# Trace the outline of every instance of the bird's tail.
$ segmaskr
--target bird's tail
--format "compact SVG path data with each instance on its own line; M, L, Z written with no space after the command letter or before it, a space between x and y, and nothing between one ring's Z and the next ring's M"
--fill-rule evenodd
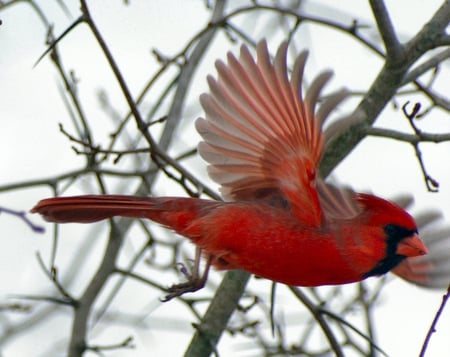
M163 225L170 227L176 231L183 231L189 223L198 218L206 213L215 205L220 204L218 202L193 198L165 197L156 198L148 197L140 197L121 195L85 195L83 196L61 197L48 198L40 201L36 206L32 208L31 212L41 214L48 222L67 223L73 222L84 223L90 223L118 216L122 217L145 218L155 221Z

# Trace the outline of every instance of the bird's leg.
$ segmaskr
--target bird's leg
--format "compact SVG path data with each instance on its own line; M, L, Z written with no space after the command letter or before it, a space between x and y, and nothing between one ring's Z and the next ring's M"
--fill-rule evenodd
M204 271L202 275L200 275L201 249L197 247L193 270L190 273L188 269L183 263L178 263L180 266L180 270L182 274L186 277L187 281L183 283L173 285L167 289L168 295L161 301L166 302L170 300L175 297L177 297L189 292L194 292L204 287L207 279L213 256L209 255L207 259Z

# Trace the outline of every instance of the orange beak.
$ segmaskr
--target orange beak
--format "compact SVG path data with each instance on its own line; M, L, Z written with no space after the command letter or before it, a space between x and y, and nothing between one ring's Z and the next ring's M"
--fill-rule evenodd
M411 236L404 239L399 243L397 247L396 254L401 255L408 257L412 257L419 256L427 254L428 251L426 247L419 237L417 233Z

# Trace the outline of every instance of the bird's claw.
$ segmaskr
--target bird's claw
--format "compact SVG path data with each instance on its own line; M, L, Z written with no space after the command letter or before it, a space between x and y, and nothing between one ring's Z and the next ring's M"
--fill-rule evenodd
M199 273L199 261L200 257L199 252L196 258L192 272L191 273L184 263L176 263L179 267L180 271L185 277L186 281L182 283L171 285L167 290L168 294L160 301L166 302L176 297L178 297L186 293L198 291L204 287L207 279L210 265L213 258L212 255L208 257L204 272L201 276Z
M190 272L184 263L180 262L177 263L177 264L181 273L188 279L186 280L192 280L193 278L193 274L190 273ZM177 285L179 285L178 283Z
M205 284L205 279L202 277L194 277L189 274L190 278L186 282L172 285L167 290L168 294L160 301L166 302L176 297L178 297L186 293L193 292L197 291L203 288Z

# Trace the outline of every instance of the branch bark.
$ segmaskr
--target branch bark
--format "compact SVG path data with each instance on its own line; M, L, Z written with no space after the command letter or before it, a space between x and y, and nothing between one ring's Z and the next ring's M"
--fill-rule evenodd
M407 72L414 65L415 61L428 51L440 45L440 40L445 34L445 30L449 23L450 19L450 1L446 0L424 27L420 30L414 38L405 45L405 52L404 61L393 64L387 61L386 62L372 85L355 110L357 112L363 113L365 117L365 121L355 125L348 131L337 138L329 145L321 164L321 176L326 177L353 149L366 135L366 127L372 125L382 110L395 94L400 87Z

